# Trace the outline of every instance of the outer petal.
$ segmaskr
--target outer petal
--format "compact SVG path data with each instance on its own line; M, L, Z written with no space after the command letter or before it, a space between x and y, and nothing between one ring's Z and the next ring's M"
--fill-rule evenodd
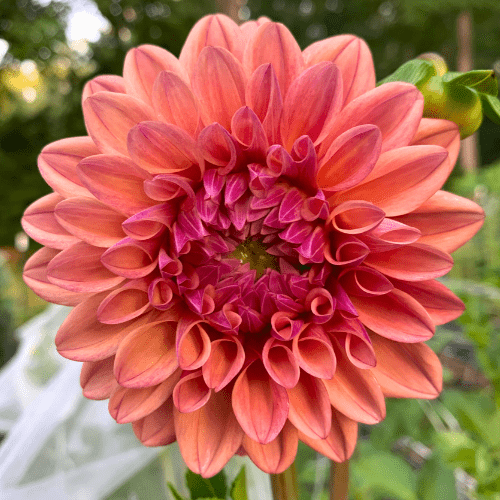
M126 92L125 87L125 82L123 77L114 75L99 75L86 83L83 89L82 96L82 106L86 98L98 92L104 91L111 92L120 93L124 94Z
M418 242L431 245L445 252L451 253L473 237L483 224L484 218L484 211L480 206L468 199L443 191L439 191L412 212L397 218L399 221L419 229L422 235Z
M91 362L87 361L83 363L80 376L80 384L83 390L84 397L95 400L101 400L109 398L112 390L116 383L113 373L113 368L114 356L95 362Z
M208 402L212 392L210 388L204 382L201 370L195 370L197 371L185 372L182 377L176 385L173 392L173 399L175 407L182 413L187 413L198 410Z
M282 429L288 416L289 403L286 389L275 382L268 374L260 360L256 360L249 365L240 374L233 388L232 397L232 405L235 416L246 434L252 439L260 443L265 444L275 439Z
M88 298L89 294L76 292L67 290L56 285L49 281L47 275L47 268L51 260L60 253L59 251L44 247L31 256L26 263L23 272L23 278L26 283L35 293L46 301L68 306L75 306L83 300Z
M252 37L258 28L258 27L267 22L271 22L271 20L265 16L261 16L256 20L252 20L242 23L239 27L242 33L245 44Z
M299 433L299 439L318 452L326 456L336 462L342 462L348 459L352 454L356 445L358 430L357 422L345 416L341 413L333 410L331 430L329 436L325 439L312 439L306 435Z
M211 477L220 471L239 448L244 434L231 409L230 394L226 389L218 393L214 393L206 405L191 413L181 413L175 408L174 413L175 429L181 453L188 467L194 472L200 474L204 477Z
M54 211L57 204L65 198L56 193L52 193L41 198L30 205L26 210L21 221L23 228L30 237L42 244L51 248L60 249L68 248L79 241L76 237L67 231L58 221L55 216Z
M187 78L182 66L174 55L160 47L152 45L142 45L128 51L125 58L123 72L125 87L128 94L134 95L149 104L152 104L151 96L154 82L161 71L171 71L182 77Z
M370 50L365 41L352 35L340 35L313 43L303 51L303 55L306 66L308 67L323 61L331 61L340 69L344 86L344 106L357 97L371 90L375 87L375 70Z
M142 121L153 120L154 116L153 110L137 98L129 95L110 92L99 92L89 97L84 103L83 110L86 127L88 132L102 153L127 154L126 140L128 132L133 126Z
M231 120L234 113L245 104L245 77L241 65L235 57L225 49L218 47L205 47L200 54L192 79L193 90L198 98L200 105L201 117L206 126L216 121L227 130L230 130Z
M208 15L198 21L193 27L190 32L181 51L179 58L180 63L184 66L190 76L193 74L200 54L204 47L208 46L219 47L226 49L230 52L240 61L242 57L243 47L243 38L237 24L228 17L222 14Z
M99 150L90 137L86 136L84 137L75 137L63 139L52 143L44 147L38 158L38 167L41 174L44 179L53 189L64 197L81 196L92 197L78 176L76 167L79 162L86 157L98 154Z
M277 76L282 95L285 96L292 81L302 72L304 65L302 54L299 46L291 33L283 24L270 22L261 25L256 31L246 46L243 58L243 64L247 75L252 74L261 64L271 63Z
M146 446L163 446L174 442L176 439L173 414L173 403L170 397L166 402L153 412L141 419L133 422L132 427L137 438Z
M438 396L442 389L442 369L440 361L434 352L424 343L403 344L386 339L377 335L371 335L378 362L377 366L372 371L387 397L432 399Z
M297 453L298 441L298 431L288 420L281 432L274 440L269 443L265 444L258 443L245 435L243 439L243 446L250 458L260 469L269 474L279 474L288 468L293 462Z

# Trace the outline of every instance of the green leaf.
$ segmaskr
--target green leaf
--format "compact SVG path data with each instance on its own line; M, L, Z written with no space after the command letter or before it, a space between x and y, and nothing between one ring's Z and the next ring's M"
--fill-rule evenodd
M418 486L418 495L420 500L457 500L457 495L453 470L450 468L446 467L442 460L437 457L432 457L424 465L419 475Z
M443 76L443 81L453 84L460 84L474 89L479 92L493 96L498 96L498 84L494 70L473 70L473 71L462 73L451 72L447 73Z
M195 500L203 498L209 498L216 497L225 499L227 492L226 478L224 472L222 471L210 478L204 478L197 474L189 470L186 473L186 482L191 495L191 499Z
M235 479L231 486L230 494L231 500L248 500L246 488L246 471L244 465L238 474Z
M500 125L500 100L496 97L482 93L480 94L484 113L489 119L495 123Z
M431 77L435 75L436 71L432 63L428 61L418 59L414 59L407 62L401 66L393 73L376 84L379 85L390 82L399 81L407 82L416 85L417 87L427 81Z
M181 496L175 488L172 483L168 482L167 485L175 500L188 500L184 498L186 497Z
M450 432L441 432L435 435L436 448L440 455L451 465L469 470L475 467L475 455L478 444L463 432L448 431Z

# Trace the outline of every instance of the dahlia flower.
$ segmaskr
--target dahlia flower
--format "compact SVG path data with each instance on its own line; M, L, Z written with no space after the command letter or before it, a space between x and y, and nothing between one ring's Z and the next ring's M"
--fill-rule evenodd
M205 17L193 27L178 59L162 48L146 44L127 52L122 76L97 76L83 90L83 110L88 136L63 139L44 147L37 162L41 173L54 192L33 203L25 212L23 226L30 236L45 246L26 262L25 282L45 300L74 307L56 335L57 350L67 358L83 362L80 381L86 398L109 399L109 413L120 423L132 422L135 434L147 447L177 442L188 468L206 477L216 474L235 453L247 454L257 466L269 473L280 473L293 462L299 440L335 461L347 460L355 448L358 422L374 424L385 418L384 397L435 398L441 390L442 380L440 361L426 344L437 326L461 315L463 303L437 280L452 268L450 253L470 239L482 224L483 212L474 202L440 190L456 161L459 148L459 128L450 121L422 118L423 98L415 86L397 81L376 87L372 56L364 41L350 35L335 36L301 49L286 27L263 18L239 26L222 14Z

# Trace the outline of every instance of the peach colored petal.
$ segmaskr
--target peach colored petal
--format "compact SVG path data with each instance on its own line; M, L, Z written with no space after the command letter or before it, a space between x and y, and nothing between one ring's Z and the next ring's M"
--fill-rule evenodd
M241 60L243 49L243 40L242 35L236 23L228 17L222 14L216 14L203 17L194 25L189 34L180 53L179 60L190 76L194 73L199 56L205 46L221 47L231 52L236 59Z
M351 200L338 204L331 212L328 220L337 231L347 234L356 234L363 233L372 229L379 225L385 217L385 213L379 208L371 203L357 200Z
M193 370L201 367L205 364L209 357L211 352L211 346L210 339L205 329L201 326L202 318L190 312L184 312L177 326L176 339L176 347L179 364L184 370Z
M337 351L337 369L335 375L332 379L322 381L327 391L331 403L335 408L346 416L359 422L370 424L374 424L379 422L384 419L386 414L384 396L380 387L370 370L360 369L351 364L346 356Z
M288 419L300 432L314 439L324 439L330 434L332 419L332 412L330 402L329 395L324 385L321 380L304 372L302 372L299 380L295 387L287 390L289 401L289 410Z
M397 289L386 294L369 298L359 298L355 296L350 297L351 301L356 309L363 324L380 335L396 341L413 343L428 340L434 333L434 324L428 313L420 303L409 295Z
M65 229L58 221L54 213L56 205L65 198L56 193L51 193L33 202L26 210L21 221L22 227L29 236L45 246L56 249L64 249L69 247L78 242L80 240Z
M119 76L113 75L100 75L93 78L86 83L83 89L82 96L82 106L86 99L90 96L98 92L103 91L113 92L122 94L126 93L125 86L125 82L123 78Z
M308 135L315 145L319 144L328 134L330 129L340 110L342 102L342 78L339 70L333 63L323 62L309 68L299 75L291 84L284 100L281 130L284 148L290 152L295 140L304 135Z
M98 154L99 150L90 137L87 136L83 137L75 137L63 139L52 143L44 147L38 158L38 167L41 174L44 179L53 189L64 197L81 196L92 197L90 193L84 186L78 176L76 168L78 163L86 157Z
M291 350L285 342L280 341L271 336L266 342L262 350L262 361L270 377L280 385L286 388L293 388L297 383L300 376L300 369L298 361Z
M201 117L206 126L216 121L227 130L230 130L232 116L239 108L245 105L245 77L241 64L230 52L220 47L214 47L208 46L201 51L192 79L193 90L199 101Z
M382 153L391 149L407 146L415 135L421 119L423 110L423 97L416 87L410 84L402 82L392 82L380 86L361 95L348 104L344 109L327 137L320 146L319 154L320 158L325 154L335 138L347 130L356 126L367 124L377 125L382 134Z
M25 265L23 273L23 278L26 284L39 296L46 301L68 306L75 306L83 300L88 298L89 294L70 291L60 287L49 281L47 275L47 268L51 260L60 253L58 250L43 247L32 255L28 260Z
M113 369L114 355L105 359L96 362L88 361L83 363L80 376L80 384L83 390L84 397L95 400L103 400L109 398L113 388L116 384L113 373Z
M266 444L274 440L281 431L288 417L289 403L287 392L285 388L277 384L268 374L260 360L255 360L241 372L234 385L232 395L232 404L234 413L245 434L254 440L262 444Z
M121 341L116 354L114 369L116 379L120 385L129 388L141 388L154 386L162 382L173 374L178 367L178 363L175 350L175 326L174 318L169 316L170 310L163 313L162 319L147 323L133 330Z
M160 72L165 71L170 71L178 75L184 79L188 78L182 66L175 56L166 50L157 46L145 44L129 50L125 58L123 72L126 93L137 97L151 106L152 102L152 92L155 81Z
M61 226L81 240L91 245L99 247L109 247L126 237L121 225L126 220L124 216L97 200L91 198L81 197L76 197L63 200L58 203L55 209L55 215L57 220ZM99 221L98 225L95 221Z
M96 314L99 304L106 297L106 292L93 295L81 303L73 309L58 330L55 341L58 352L64 357L77 361L97 361L107 358L115 353L121 340L131 331L147 321L151 317L146 315L124 324L116 325L104 325L97 320Z
M127 134L133 126L142 121L155 120L153 109L138 99L129 95L102 91L87 98L83 105L83 111L86 128L89 134L102 153L127 155Z
M381 273L368 267L363 266L359 266L342 271L339 276L339 281L342 287L347 293L349 296L354 295L364 297L383 295L391 291L394 287L391 282Z
M331 244L326 246L324 250L325 259L329 262L335 265L345 265L350 264L355 266L361 263L369 253L369 247L357 238L351 235L344 235L340 234L335 235Z
M151 206L157 204L145 194L143 184L148 177L147 173L142 171L129 159L122 156L110 155L96 155L85 159L79 163L77 170L82 181L101 202L128 216L132 215Z
M245 43L246 44L254 34L258 28L258 27L267 22L271 22L271 20L264 16L260 16L257 20L253 20L247 21L243 23L239 26L241 32Z
M147 121L138 124L130 130L127 141L128 151L132 160L148 172L153 174L162 173L175 173L185 171L194 165L197 165L198 174L196 178L200 178L205 166L197 143L187 132L175 125L154 121Z
M136 240L142 240L153 239L159 236L164 231L166 227L171 228L174 221L177 216L177 212L175 204L171 203L163 203L148 208L130 217L122 223L122 227L127 235Z
M157 409L148 415L132 423L133 430L137 438L146 446L162 446L170 444L176 440L173 413L173 403L171 397Z
M109 413L119 424L133 422L143 418L152 413L165 403L172 394L175 386L180 377L180 370L176 370L173 374L160 384L155 386L144 388L127 388L117 385L109 397Z
M245 106L237 111L232 117L231 124L232 135L236 138L243 150L249 157L258 159L259 157L263 160L268 147L268 142L265 131L257 115L249 107Z
M293 462L297 453L298 441L298 431L288 420L279 435L272 441L266 444L261 444L245 435L243 439L243 447L250 458L260 469L269 474L278 474L286 470Z
M386 252L391 250L395 250L403 246L416 242L420 238L421 234L419 230L395 220L386 218L375 228L359 236L362 241L366 243L372 253L377 252Z
M217 392L224 388L227 384L233 380L240 371L243 366L245 359L245 351L240 341L235 337L228 336L214 341L211 344L210 356L204 364L202 368L203 377L205 382L208 387L212 388Z
M433 399L438 396L442 389L442 369L440 361L434 352L424 343L415 343L410 345L392 341L377 335L371 335L378 362L377 366L372 370L386 397Z
M288 29L283 24L271 22L260 25L247 44L243 56L243 65L246 73L249 77L261 64L272 63L278 81L282 96L286 94L293 80L303 71L304 65L302 54L300 48L295 39Z
M410 281L421 281L431 279L442 276L448 272L453 266L453 261L450 255L431 246L419 243L414 243L391 250L377 253L370 253L366 258L364 263L389 277Z
M357 97L371 90L375 87L375 71L372 56L369 48L365 41L352 35L339 35L313 43L303 51L304 60L307 67L318 63L322 61L331 61L340 69L344 86L344 106Z
M209 402L201 408L191 413L181 413L174 407L174 417L176 434L182 456L187 465L192 471L205 477L211 477L220 471L240 447L244 434L231 409L231 397L227 389L211 395Z
M382 155L372 171L361 184L334 196L335 203L348 200L364 200L374 204L384 211L388 217L402 215L414 210L427 200L441 188L449 175L452 168L448 159L447 151L439 146L411 146L392 150Z
M455 165L459 153L460 145L460 136L459 129L457 124L448 120L435 119L429 118L422 118L417 131L411 143L413 145L436 145L446 148L449 154L449 160L452 166Z
M415 282L409 282L392 279L395 286L399 289L410 295L418 301L426 310L433 321L437 325L444 324L457 318L465 311L465 305L461 300L443 284L435 280Z
M104 251L102 248L94 247L83 242L79 242L61 252L51 260L47 268L47 277L50 282L65 289L76 292L99 292L110 289L122 282L124 278L116 275L104 267L101 263L101 257Z
M200 123L198 104L192 92L190 86L186 84L184 80L174 73L170 71L163 71L157 77L153 87L152 96L153 106L160 119L180 127L193 137L197 131Z
M199 409L207 403L213 391L205 384L201 370L197 370L183 373L181 378L176 385L173 392L173 399L175 407L182 413L188 413Z
M475 235L484 222L484 211L480 206L468 199L443 191L439 191L412 212L398 217L397 220L419 229L423 235L418 242L433 246L445 252L451 253L460 247Z

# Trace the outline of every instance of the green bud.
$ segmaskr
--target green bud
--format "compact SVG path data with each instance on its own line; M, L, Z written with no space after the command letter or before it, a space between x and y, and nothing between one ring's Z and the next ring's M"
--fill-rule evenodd
M448 72L448 68L445 59L440 55L436 53L432 53L428 52L430 53L425 53L418 56L417 59L421 59L432 63L436 71L437 75L442 77L444 74Z

